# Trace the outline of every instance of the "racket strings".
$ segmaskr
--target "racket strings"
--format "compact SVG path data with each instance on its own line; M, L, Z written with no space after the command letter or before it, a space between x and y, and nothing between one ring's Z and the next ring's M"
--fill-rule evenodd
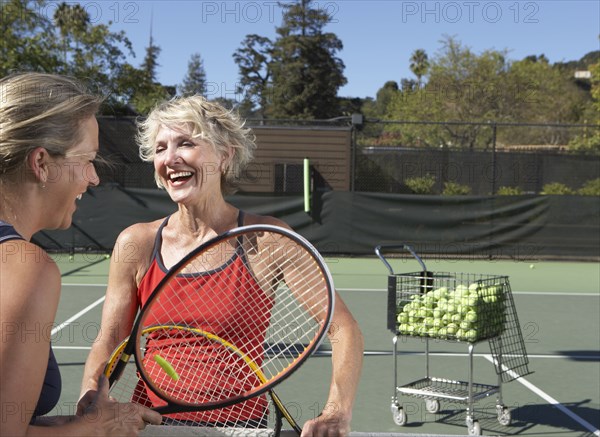
M270 397L263 395L260 402L245 401L230 407L182 414L166 414L164 424L177 426L244 428L274 428L277 419L276 407ZM142 382L132 362L126 369L119 382L111 388L110 397L122 402L132 402L151 407L152 403L148 398L147 388Z
M136 337L136 351L139 373L133 372L128 383L124 374L115 389L126 386L119 400L129 398L144 405L161 406L168 403L192 407L202 405L204 409L250 398L225 408L168 415L175 420L196 422L233 423L256 419L266 414L271 404L263 395L255 397L285 375L312 350L324 333L333 304L331 281L325 269L312 252L282 233L261 231L233 235L190 257L176 271L172 271L144 305L138 331L148 331L145 335Z

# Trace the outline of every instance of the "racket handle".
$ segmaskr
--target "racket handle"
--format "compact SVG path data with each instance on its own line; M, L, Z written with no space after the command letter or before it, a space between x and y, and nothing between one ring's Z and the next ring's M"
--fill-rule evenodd
M277 407L285 418L296 433L300 435L302 431L297 423L283 404L281 400L275 392L271 390L271 395L273 400Z
M109 388L118 380L119 380L122 374L129 359L130 355L122 355L119 360L115 364L112 373L108 374L109 368L105 369L105 376L107 376L109 381Z

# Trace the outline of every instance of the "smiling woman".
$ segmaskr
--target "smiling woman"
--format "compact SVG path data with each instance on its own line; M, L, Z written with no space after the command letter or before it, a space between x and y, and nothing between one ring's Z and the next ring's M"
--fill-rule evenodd
M157 154L164 150L167 134L172 142L176 140L183 146L201 146L207 152L210 147L214 156L205 162L202 174L218 173L221 177L221 189L224 194L230 194L236 191L236 187L243 169L252 159L256 147L254 136L234 112L226 110L221 106L198 96L187 98L175 99L162 103L140 124L138 139L142 159L153 163ZM156 181L159 187L164 187L160 175L155 173Z
M123 262L120 256L112 256L102 320L101 331L115 334L102 336L94 343L85 367L82 394L95 389L98 377L118 343L130 334L138 310L144 307L154 289L164 280L170 269L195 248L232 229L248 225L268 225L290 231L288 224L274 217L256 215L238 209L226 201L224 195L233 192L245 166L249 163L255 149L254 136L237 116L223 107L200 96L173 98L158 106L141 124L138 139L142 158L154 163L156 183L165 189L178 208L172 215L153 222L134 224L122 232L115 243L115 253L126 247L136 247L135 258ZM363 339L360 329L342 300L336 295L330 334L336 336L332 344L333 371L329 397L323 405L336 405L336 409L326 408L321 417L305 422L304 427L305 435L344 436L349 432L353 406L362 362ZM252 247L231 249L216 249L225 257L214 256L217 261L206 270L186 272L181 275L201 277L215 286L207 301L235 302L236 296L243 295L250 301L259 301L264 291L250 285L250 281L238 281L240 277L257 277L248 263ZM254 327L245 333L261 345L268 322L259 327L250 320L238 320L234 309L241 310L245 305L196 305L204 299L188 287L178 286L174 293L181 302L188 302L191 315L212 320L216 330L213 334L233 344L237 326ZM222 411L209 422L196 418L195 422L210 426L222 425L222 417L228 416L226 423L263 423L265 408L257 409L252 402L242 402L230 417ZM213 361L207 372L218 372L219 364ZM250 311L245 314L250 319L258 313ZM221 387L226 391L234 387Z
M135 435L147 422L160 423L160 415L136 405L120 404L110 401L106 381L100 381L98 389L81 401L76 416L45 416L57 404L61 390L61 376L51 347L48 327L53 325L60 294L60 273L56 265L41 248L29 242L33 234L44 229L69 228L77 201L90 185L97 185L99 180L92 163L98 150L98 126L95 115L102 101L101 97L91 94L75 80L60 76L37 73L23 73L0 79L0 324L2 331L0 346L0 404L3 410L2 435ZM20 331L32 334L23 337Z

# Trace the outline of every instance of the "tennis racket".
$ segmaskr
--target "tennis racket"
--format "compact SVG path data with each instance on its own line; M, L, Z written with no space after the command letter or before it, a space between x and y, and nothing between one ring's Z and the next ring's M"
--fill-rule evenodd
M263 427L266 413L273 406L298 430L293 419L271 389L292 374L318 347L329 327L334 305L333 282L324 261L315 249L298 234L276 226L252 225L234 229L209 241L188 254L170 270L142 305L129 337L113 354L105 372L111 383L111 395L119 400L132 400L152 408L164 415L168 421L201 426ZM135 377L123 377L126 369L134 368L131 362L135 360Z
M216 350L226 354L224 358L231 360L231 351L256 374L261 381L265 382L266 378L259 366L249 357L236 347L225 340L211 333L198 329L175 325L171 326L163 325L143 329L142 335L142 344L146 344L149 339L168 332L170 338L176 337L185 338L188 343L194 343L198 348L202 342L205 346L216 346ZM170 425L186 425L235 428L256 427L266 427L273 431L275 436L279 435L282 427L282 417L286 419L294 431L300 434L301 429L276 393L272 389L268 391L268 408L262 408L251 422L241 422L229 419L225 422L217 422L211 421L207 423L200 422L182 421L170 418L164 422ZM118 385L111 386L111 396L116 399L131 401L150 406L146 386L141 383L140 376L134 363L122 369ZM130 339L126 337L112 353L103 373L110 379L118 362L128 358L122 354L129 340ZM173 365L159 354L155 354L152 358L162 369L168 377L175 381L181 377ZM170 350L168 354L177 353L177 350ZM135 360L130 355L129 360ZM168 351L162 350L163 354Z

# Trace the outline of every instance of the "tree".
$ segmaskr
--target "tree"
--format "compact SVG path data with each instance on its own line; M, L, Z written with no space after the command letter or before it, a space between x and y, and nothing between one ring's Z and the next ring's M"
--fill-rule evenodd
M108 25L92 23L84 7L76 3L59 3L52 17L44 16L43 11L52 10L46 0L9 0L0 2L0 39L0 77L15 71L41 71L75 76L84 81L97 92L108 96L102 110L106 113L129 113L131 105L139 112L147 111L160 98L168 97L169 90L155 81L157 60L160 49L151 43L141 69L126 63L126 54L135 56L130 42L123 31L113 32Z
M442 48L430 63L427 84L412 90L404 89L398 94L390 105L391 111L390 118L404 120L472 122L476 121L503 120L507 106L504 101L503 84L509 64L503 51L487 50L478 55L450 36L442 41ZM471 125L449 124L444 126L434 125L429 126L417 125L392 127L391 130L402 130L406 143L433 147L446 146L468 147L472 149L478 147L488 147L491 140L491 131L480 125Z
M242 92L242 100L239 105L244 108L244 112L249 113L257 109L257 115L261 118L267 118L267 109L270 102L269 95L269 90L272 89L271 84L271 69L273 44L269 38L264 37L254 34L250 34L245 37L241 47L233 55L234 60L238 65L240 76L240 86L238 90Z
M158 62L158 56L160 55L161 49L160 47L154 44L152 38L150 38L150 42L146 50L146 54L143 62L140 68L146 77L149 82L155 82L157 77L157 67L161 65Z
M188 69L186 75L183 79L182 84L178 86L178 90L181 95L196 95L196 94L205 96L207 91L207 85L206 74L203 61L199 53L192 54L188 63Z
M600 128L597 127L600 125L600 61L596 55L596 62L588 66L591 76L590 84L591 92L591 101L587 106L582 116L584 123L596 126L584 130L583 134L577 136L570 142L570 150L577 153L582 153L600 155Z
M158 102L169 98L170 94L167 88L157 81L157 77L158 57L161 51L160 47L154 44L151 36L149 44L146 50L146 55L138 71L131 71L130 74L138 81L133 84L132 93L130 97L130 103L137 113L142 114L146 114L150 112Z
M324 27L332 20L325 11L317 8L312 8L313 0L301 0L290 4L281 4L284 9L282 25L276 29L278 37L274 44L272 65L273 103L271 108L272 116L280 118L324 119L339 115L338 89L348 82L343 74L344 66L343 61L335 56L344 46L334 33L324 33Z
M60 40L63 62L58 72L82 78L101 89L112 89L112 83L122 64L126 59L126 53L134 55L131 43L123 32L112 32L108 26L103 24L91 24L89 15L82 5L61 3L54 14L54 20L57 26L57 34L53 35Z
M71 47L72 41L75 41L76 47L78 49L77 41L80 41L90 25L90 19L89 15L81 5L77 4L72 5L62 2L55 11L53 18L54 22L58 28L60 36L62 40L63 54L63 61L66 66L69 61L68 57Z
M428 56L423 49L417 49L412 53L410 60L409 68L417 78L418 89L422 87L422 77L428 73L429 67L429 63Z
M404 143L434 147L445 146L476 148L489 148L492 143L492 131L484 124L489 122L536 123L576 123L581 120L589 104L589 94L577 86L573 78L573 71L551 65L545 56L529 56L520 61L509 61L505 50L485 50L478 54L451 37L447 37L442 43L442 48L431 61L427 83L420 89L410 91L403 88L390 103L388 118L397 120L459 122L454 124L438 125L406 125L389 127L388 130L402 132ZM571 134L567 130L530 127L526 129L515 126L498 130L497 142L511 144L567 144Z
M383 115L387 113L387 109L390 103L393 98L397 93L399 89L397 82L393 81L387 81L381 89L377 91L376 98L377 106L379 114Z
M49 72L57 71L58 67L61 63L57 42L53 37L53 25L50 19L39 12L46 2L39 0L35 1L19 0L0 1L0 76L6 76L12 72L30 70Z

